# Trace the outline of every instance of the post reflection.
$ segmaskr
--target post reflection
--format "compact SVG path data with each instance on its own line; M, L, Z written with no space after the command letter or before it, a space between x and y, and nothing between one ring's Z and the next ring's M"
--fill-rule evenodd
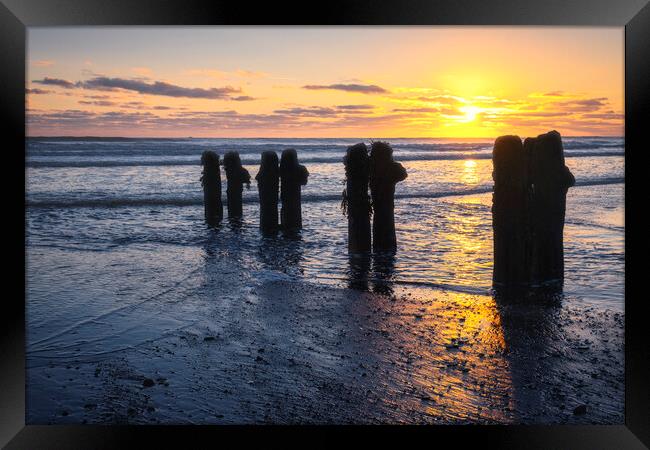
M303 274L304 244L300 231L288 232L282 232L270 231L267 233L263 233L258 248L258 258L264 268L270 271L277 271L289 275L299 275Z
M395 273L395 254L391 252L376 253L371 255L368 251L361 253L350 253L348 259L348 286L354 290L369 291L389 296L394 294L393 281Z
M348 286L352 289L363 291L369 291L369 279L371 264L371 256L369 252L363 252L361 253L350 253L348 258L349 268Z
M392 282L395 274L395 256L394 252L385 252L381 253L375 253L373 260L373 270L374 274L373 281L373 291L385 295L393 295L394 291Z

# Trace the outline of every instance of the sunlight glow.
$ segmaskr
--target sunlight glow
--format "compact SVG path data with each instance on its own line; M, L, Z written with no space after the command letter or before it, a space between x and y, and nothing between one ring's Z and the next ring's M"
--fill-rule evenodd
M465 122L471 122L475 120L478 113L479 114L482 110L482 109L478 107L474 106L465 106L458 108L460 112L462 112L465 114L462 120L460 121Z

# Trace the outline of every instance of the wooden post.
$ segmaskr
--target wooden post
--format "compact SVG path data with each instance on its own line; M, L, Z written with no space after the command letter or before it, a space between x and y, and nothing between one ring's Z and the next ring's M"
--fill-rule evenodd
M517 136L502 136L496 139L493 150L493 171L492 175L494 182L492 213L494 261L493 276L493 284L498 285L520 285L527 284L529 280L529 264L527 259L528 249L528 173L526 157L521 139Z
M369 252L371 248L371 238L370 217L371 213L370 198L368 194L369 172L369 159L367 146L362 142L348 148L344 161L346 177L346 188L343 193L343 200L342 205L348 218L348 250L353 253L362 252Z
M565 165L561 135L556 131L552 131L534 138L527 138L524 143L524 150L529 161L529 180L531 192L530 219L531 246L530 253L530 281L534 284L561 282L564 277L563 234L566 205L566 195L569 187L574 186L575 178Z
M406 171L401 164L394 161L392 157L392 148L385 142L374 142L371 147L370 158L369 182L371 192L373 209L372 242L373 251L383 251L394 252L397 248L394 218L394 200L395 184L403 180L407 177Z
M242 167L241 161L238 153L231 151L224 154L223 163L227 179L227 199L228 213L230 218L241 218L243 214L242 201L242 193L244 183L250 188L250 175L248 171Z
M285 231L294 231L302 228L301 207L301 186L306 185L309 174L306 168L298 163L297 153L295 149L287 149L282 152L280 166L281 188L281 199L282 203L281 212L281 222L282 226Z
M219 156L213 151L204 151L201 158L203 168L201 180L204 194L204 213L206 221L210 226L215 225L221 221L223 217L223 210L221 198L221 182L219 162Z
M266 151L262 153L260 169L256 177L258 187L260 206L260 229L265 232L272 232L278 230L278 200L279 178L278 155L273 151Z
M566 195L569 187L574 185L575 179L564 163L563 148L560 135L556 130L533 138L527 138L523 144L518 136L502 136L496 140L493 152L494 180L493 206L494 258L493 282L495 286L542 285L561 283L564 277L563 234L566 205Z

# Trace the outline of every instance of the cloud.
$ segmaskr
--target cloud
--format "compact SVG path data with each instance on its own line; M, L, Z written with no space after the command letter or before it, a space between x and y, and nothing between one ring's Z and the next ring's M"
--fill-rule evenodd
M307 85L303 86L303 89L314 90L339 90L343 91L370 94L387 93L388 91L381 87L376 85L354 84L331 84L329 85Z
M375 108L375 106L374 105L364 104L353 104L349 105L337 105L336 108L340 110L349 110L353 111L362 110L370 110Z
M88 105L103 106L101 107L111 106L115 106L116 104L117 103L111 101L103 100L89 101L82 100L78 101L79 104Z
M87 95L83 98L102 100L112 98L108 95Z
M328 107L323 107L316 106L312 107L299 107L284 109L275 110L274 113L279 114L292 116L309 117L316 117L335 116L338 114L336 110Z
M145 103L140 101L133 101L129 102L121 103L121 107L124 108L137 109L141 109L145 107Z
M415 99L424 102L440 104L455 105L460 105L466 103L466 100L460 97L451 95L437 95L433 96L420 96Z
M183 87L160 81L149 83L139 80L126 79L120 78L96 77L80 83L80 86L89 89L110 90L119 89L137 92L143 94L176 97L214 99L221 99L228 98L229 94L241 92L241 89L228 86L221 88L191 88Z
M33 80L33 82L38 84L55 86L62 87L68 89L72 89L78 87L78 83L74 83L66 80L55 78L46 77L41 80Z
M55 63L55 61L49 60L39 60L31 62L33 63L31 64L36 67L50 67L54 65Z
M95 129L122 134L127 130L132 134L149 135L156 132L167 131L175 132L182 130L192 134L199 133L212 134L228 130L264 130L285 131L291 129L303 130L307 128L318 129L326 129L333 126L343 128L360 128L391 124L402 119L403 115L392 114L375 116L353 115L332 108L322 107L298 107L274 111L273 113L250 114L240 113L234 110L218 111L174 111L165 116L160 116L150 111L120 111L110 112L67 110L50 111L46 110L30 110L27 116L30 135L44 135L50 133L79 135Z
M160 81L148 83L145 79L136 79L114 78L99 76L95 77L85 81L72 82L67 80L55 78L46 77L40 80L33 80L34 83L60 87L67 89L81 88L91 90L110 91L120 89L135 92L142 94L175 97L210 99L229 99L237 101L249 101L255 98L243 95L230 98L230 94L241 93L241 88L236 88L229 86L218 88L194 88L184 87Z
M624 119L624 114L611 112L607 112L605 113L591 113L583 114L583 116L582 117L591 119L614 120L620 120Z
M37 88L29 89L29 88L25 90L27 94L47 94L52 92L53 91L41 89Z
M393 112L410 112L429 113L435 113L440 112L442 111L438 108L426 107L416 107L412 108L399 108L393 109Z
M255 98L250 96L244 95L242 96L230 97L230 100L237 101L252 101L257 99Z

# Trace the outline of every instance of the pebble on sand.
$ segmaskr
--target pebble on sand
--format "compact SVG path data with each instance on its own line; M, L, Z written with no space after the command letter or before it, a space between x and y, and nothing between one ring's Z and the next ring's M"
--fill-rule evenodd
M587 411L587 406L583 404L578 406L573 410L573 414L576 415L581 415L586 413Z

